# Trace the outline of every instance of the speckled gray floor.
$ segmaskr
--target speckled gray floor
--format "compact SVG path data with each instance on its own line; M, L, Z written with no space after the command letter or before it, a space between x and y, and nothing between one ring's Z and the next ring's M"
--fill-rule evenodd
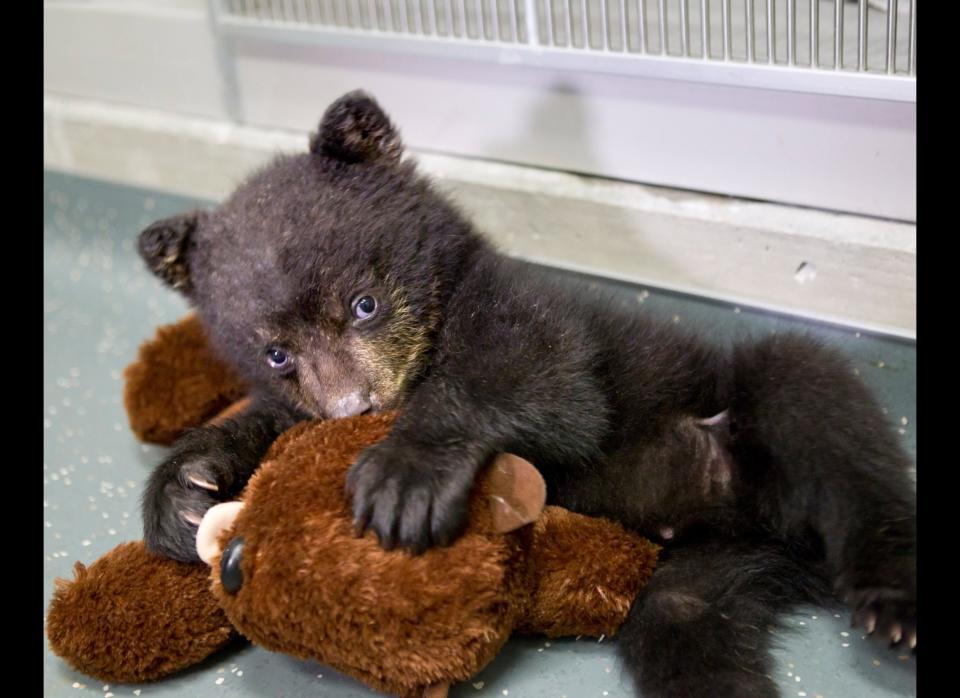
M74 560L90 563L121 541L141 538L138 502L143 480L164 450L141 445L130 434L121 402L121 372L156 326L183 316L187 305L146 273L134 251L135 234L153 220L204 202L50 173L45 176L44 241L44 611L49 603L55 577L71 577ZM784 696L842 698L916 696L916 661L849 630L847 614L810 608L788 620L792 630L779 638L776 675ZM44 695L53 698L64 696L371 696L367 690L325 668L241 644L186 673L155 684L106 686L68 668L49 651L44 641ZM867 336L849 330L821 327L732 307L619 284L608 284L628 302L674 316L677 322L711 329L719 335L768 332L778 328L804 326L848 349L865 381L875 388L911 454L915 457L915 345ZM630 685L616 659L613 643L571 639L549 643L540 638L516 638L482 674L452 691L454 696L630 697Z

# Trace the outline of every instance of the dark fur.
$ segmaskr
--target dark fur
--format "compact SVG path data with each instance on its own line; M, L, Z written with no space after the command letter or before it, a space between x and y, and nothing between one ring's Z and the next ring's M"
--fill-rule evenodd
M141 247L151 268L184 291L195 304L217 348L266 397L255 410L225 426L192 433L154 473L144 499L145 537L152 550L193 560L192 526L181 518L237 493L275 436L299 418L337 414L344 394L366 396L372 409L404 408L389 438L364 453L352 469L348 485L358 526L374 528L384 545L418 550L449 542L462 528L469 488L479 468L499 451L512 451L533 461L546 476L551 501L581 512L612 517L648 535L670 537L665 560L623 627L621 649L641 689L649 696L776 696L766 649L776 613L799 601L825 601L832 589L853 604L862 623L873 613L882 632L915 633L915 506L907 459L872 397L839 354L802 335L776 336L729 349L554 281L493 251L462 216L400 157L400 140L386 116L369 97L352 92L329 108L307 154L281 158L249 179L219 209L153 225L142 234ZM297 372L281 377L265 363L265 350L280 343L297 357ZM351 317L351 300L368 291L382 303L374 320L360 323ZM217 483L217 492L191 486L185 471Z

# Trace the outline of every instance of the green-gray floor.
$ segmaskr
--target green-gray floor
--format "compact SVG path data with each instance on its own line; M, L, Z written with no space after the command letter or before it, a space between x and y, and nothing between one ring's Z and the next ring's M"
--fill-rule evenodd
M139 498L143 481L164 450L138 444L129 431L121 402L121 374L143 340L152 335L157 325L175 320L186 312L185 302L146 273L133 247L138 232L153 220L204 202L47 172L44 196L44 611L50 601L55 577L70 577L74 560L90 563L121 541L140 538ZM809 609L788 619L792 630L779 638L776 675L784 696L835 698L914 696L916 692L916 660L849 629L848 614ZM205 696L370 696L361 686L315 663L298 661L241 644L193 670L155 684L106 686L69 668L50 652L44 641L44 695L51 697L80 695ZM914 459L916 345L777 317L725 305L619 284L600 282L622 294L623 300L674 317L677 322L711 329L719 335L763 333L785 327L805 327L847 349L862 376L876 391ZM616 660L614 643L570 639L549 643L540 638L516 638L475 681L457 686L453 696L631 696L630 683Z

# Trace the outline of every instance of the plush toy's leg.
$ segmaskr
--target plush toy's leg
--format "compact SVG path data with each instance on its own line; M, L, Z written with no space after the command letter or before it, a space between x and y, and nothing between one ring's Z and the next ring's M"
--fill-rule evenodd
M77 562L75 580L59 579L47 616L47 633L52 650L75 668L102 681L128 683L154 680L198 663L238 636L210 591L209 570L205 565L180 563L148 553L141 542L122 544L88 567Z
M829 584L787 557L777 547L720 541L676 549L660 565L636 600L618 636L621 654L636 682L638 690L645 698L710 698L718 695L730 698L775 698L779 693L770 675L771 665L768 649L777 612L794 603L807 602L821 603L828 595Z
M533 538L528 554L536 579L526 612L516 628L518 632L545 634L552 637L584 635L594 637L613 636L623 623L638 592L648 581L656 566L659 547L609 520L581 515L559 507L547 506L533 526Z

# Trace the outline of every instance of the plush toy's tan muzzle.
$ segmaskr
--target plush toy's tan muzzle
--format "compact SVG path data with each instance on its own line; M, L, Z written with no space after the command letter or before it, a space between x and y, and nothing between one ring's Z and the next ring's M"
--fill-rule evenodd
M208 510L201 521L196 535L196 547L199 557L207 564L212 566L213 562L221 551L218 540L222 531L232 526L237 516L244 507L244 503L239 501L232 501L216 505Z

